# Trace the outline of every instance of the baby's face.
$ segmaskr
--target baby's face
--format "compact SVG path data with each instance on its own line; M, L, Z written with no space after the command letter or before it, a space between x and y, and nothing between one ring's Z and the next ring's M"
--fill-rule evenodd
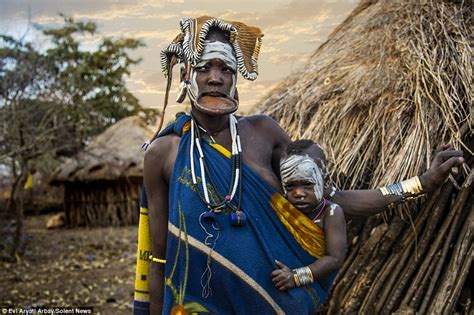
M315 194L314 183L308 180L303 179L299 180L292 180L287 182L284 187L286 191L288 200L298 209L305 214L310 214L314 211L316 207L320 202L317 198Z

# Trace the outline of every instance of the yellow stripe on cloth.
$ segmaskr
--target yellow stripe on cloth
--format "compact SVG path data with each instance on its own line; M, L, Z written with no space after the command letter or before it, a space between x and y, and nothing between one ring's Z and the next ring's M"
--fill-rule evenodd
M271 203L272 207L276 212L280 220L286 227L304 249L313 256L317 258L324 256L324 232L313 222L296 208L285 198L279 193L275 193L272 197ZM217 151L227 158L231 158L231 152L221 145L214 143L209 144Z
M324 256L324 239L325 241L324 232L318 226L291 204L284 196L279 193L274 193L271 200L271 205L277 214L280 220L286 227L290 233L294 236L296 240L308 253L317 258Z
M182 134L183 134L191 129L190 128L191 125L189 120L188 122L186 122L182 128Z
M149 229L148 209L141 207L140 212L138 234L137 264L136 265L135 292L134 299L138 301L147 302L149 301L149 296L148 273L150 261L149 262L149 257L151 254L151 241Z
M210 146L214 148L217 151L227 158L230 158L232 154L231 153L231 152L224 147L216 143L211 143Z
M231 152L221 145L220 145L216 143L210 143L210 146L227 158L231 158ZM182 133L188 132L190 129L190 122L186 122L183 127L182 129Z

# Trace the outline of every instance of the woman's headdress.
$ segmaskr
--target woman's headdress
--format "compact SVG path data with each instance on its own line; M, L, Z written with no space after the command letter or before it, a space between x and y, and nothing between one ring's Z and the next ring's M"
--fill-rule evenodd
M189 66L186 70L188 71L199 62L204 48L206 37L210 29L219 29L229 34L229 40L234 52L237 62L237 69L245 79L254 81L257 77L258 73L258 56L263 35L260 29L256 27L250 27L240 22L223 20L207 16L203 16L193 19L189 18L185 18L180 21L180 32L166 48L161 51L161 65L163 73L167 79L167 83L162 117L158 131L161 129L163 123L165 110L166 110L172 78L172 71L174 66L179 63L182 63L186 60Z

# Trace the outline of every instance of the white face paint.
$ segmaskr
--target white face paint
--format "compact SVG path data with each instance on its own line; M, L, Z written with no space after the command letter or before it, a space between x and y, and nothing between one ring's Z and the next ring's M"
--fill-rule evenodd
M201 56L200 61L196 64L192 66L191 70L190 85L188 88L188 95L192 101L196 101L196 98L198 94L198 87L196 79L196 71L194 71L194 68L202 67L206 65L210 60L215 59L220 59L229 67L235 71L232 77L232 81L233 81L231 89L229 92L229 97L234 98L235 94L237 65L237 61L232 47L229 43L225 43L218 41L211 42L206 40L204 43L204 49Z
M237 69L237 61L232 46L228 43L217 41L212 42L210 41L204 41L204 49L201 56L200 62L206 62L212 59L219 59L225 62L227 66L236 71Z
M314 184L314 192L317 199L321 200L323 196L323 191L324 183L322 174L320 169L314 161L314 160L307 155L304 156L300 155L291 155L281 160L280 165L280 171L283 188L285 189L285 187L288 182L301 181L306 181L310 182Z

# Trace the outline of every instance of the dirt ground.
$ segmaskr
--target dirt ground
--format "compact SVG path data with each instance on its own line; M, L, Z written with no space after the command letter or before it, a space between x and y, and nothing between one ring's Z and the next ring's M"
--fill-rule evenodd
M46 230L46 221L51 215L34 216L26 217L25 228L25 234L26 246L24 254L19 263L11 263L1 262L0 277L1 281L0 300L0 309L7 307L32 307L36 306L53 307L94 307L94 314L131 314L133 302L133 289L137 241L137 227L97 228L91 229L83 228Z

